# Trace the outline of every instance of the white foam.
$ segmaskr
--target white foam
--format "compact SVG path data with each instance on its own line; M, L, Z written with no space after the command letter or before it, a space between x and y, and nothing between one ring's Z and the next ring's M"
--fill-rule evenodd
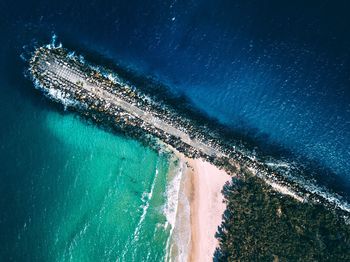
M85 64L85 59L83 55L79 55L79 62L83 64Z
M74 106L78 104L78 102L77 101L70 98L68 98L66 93L58 89L50 88L46 90L49 97L62 103L63 104L65 109L70 106Z
M274 162L265 162L266 165L271 167L280 168L285 168L289 169L291 168L290 163L285 162L281 161L276 161Z
M71 53L70 51L67 55L67 57L71 59L75 58L75 53L73 50Z
M144 192L142 195L141 199L142 203L141 207L142 209L142 213L140 218L131 238L126 244L121 256L122 260L124 260L126 254L130 246L134 246L133 243L137 241L138 241L141 228L146 217L150 204L151 198L152 200L153 193L158 175L159 171L158 172L158 168L156 168L155 175L152 182L150 191L148 192Z
M152 198L155 185L159 170L157 168L155 174L153 181L152 182L151 188L149 192L144 192L142 195L141 199L143 203L142 208L142 214L136 228L135 229L133 236L134 236L134 240L137 241L139 237L139 233L143 222L146 216L150 203L150 201Z
M167 222L172 228L175 226L176 220L176 216L177 210L180 185L181 180L183 171L183 166L182 168L183 163L181 163L181 167L180 165L175 172L174 176L168 184L166 190L166 203L163 210L164 215L166 216Z
M185 164L184 162L180 162L179 166L175 169L174 174L167 186L166 193L166 203L163 209L163 212L167 220L165 227L166 228L170 227L170 232L167 240L166 247L166 254L165 261L172 261L170 256L172 249L171 241L173 237L174 227L175 229L178 207L179 195L181 182Z
M50 44L48 44L47 43L46 48L51 49L60 48L62 47L62 43L58 43L60 44L56 45L57 40L57 36L54 32L53 35L52 35Z

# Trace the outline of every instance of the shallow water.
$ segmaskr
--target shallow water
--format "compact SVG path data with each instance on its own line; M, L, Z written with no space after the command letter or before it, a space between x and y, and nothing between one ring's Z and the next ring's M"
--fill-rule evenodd
M350 125L349 30L348 3L342 0L336 4L328 1L297 1L287 4L276 1L191 1L88 1L15 1L0 1L0 161L0 238L3 244L0 248L0 260L70 260L74 261L115 258L122 253L127 260L147 257L150 262L164 257L170 229L162 228L166 221L163 209L166 202L167 174L168 164L165 158L133 141L107 132L88 124L44 99L23 76L25 65L19 56L35 45L48 43L54 31L62 42L98 52L145 75L154 75L174 91L186 93L194 103L211 115L257 140L284 147L302 164L315 163L327 172L320 174L321 178L332 180L331 186L350 193L350 179L348 173L350 169Z
M2 184L4 188L2 202L1 236L5 244L1 248L1 257L5 260L11 256L13 260L58 261L110 261L118 258L122 261L140 260L153 261L161 260L165 255L165 249L170 230L164 212L166 200L165 194L168 176L168 160L166 156L159 155L136 142L107 132L87 123L70 113L61 114L55 111L40 112L40 116L30 121L32 132L37 134L22 136L30 131L26 128L14 127L17 134L6 156L2 155L2 159L6 159L8 163L15 162L16 166L6 168L2 175ZM16 157L14 162L10 156ZM10 141L6 141L9 147ZM9 177L10 181L4 178Z

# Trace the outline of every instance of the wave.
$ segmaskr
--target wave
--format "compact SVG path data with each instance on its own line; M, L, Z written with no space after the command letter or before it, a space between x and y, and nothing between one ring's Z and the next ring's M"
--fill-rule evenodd
M33 82L36 89L43 91L45 95L49 98L62 104L63 105L65 110L69 107L83 107L86 105L84 105L73 98L70 97L69 94L57 89L44 87L41 85L37 79L33 79Z
M127 253L129 249L129 247L133 247L134 245L139 239L140 232L147 214L153 194L155 186L159 172L158 167L158 162L157 162L155 174L149 192L143 192L141 199L142 203L140 207L142 209L142 213L133 233L131 237L127 242L121 256L121 261L124 261L125 256Z
M185 163L184 162L180 162L173 172L174 176L171 179L167 186L166 193L166 202L164 207L163 212L166 218L165 228L168 228L170 225L170 232L167 240L166 247L166 252L165 261L171 261L170 255L172 250L171 240L173 237L173 233L176 223L176 218L177 214L179 197L180 187L181 182Z
M166 203L164 207L163 212L167 220L165 227L169 225L173 228L175 226L176 220L176 216L178 204L178 200L180 188L180 184L183 172L183 167L184 163L181 163L174 172L175 174L174 176L168 184L166 190Z
M155 174L153 181L152 182L151 188L149 192L144 192L142 195L141 199L143 203L142 206L142 214L133 234L133 238L136 242L139 238L139 235L142 225L147 213L148 209L150 205L150 202L152 198L155 185L157 177L159 172L157 168Z
M282 171L282 174L291 181L296 182L299 186L307 191L307 196L302 196L301 192L296 192L294 196L294 188L288 188L289 191L281 190L280 185L277 185L275 179L270 176L264 180L270 183L274 188L279 190L295 197L299 195L306 200L310 194L314 194L325 200L331 204L347 212L350 212L350 204L338 194L332 192L326 188L319 185L311 179L305 179L301 177L295 172L291 172L294 168L294 164L275 160L277 161L266 161L264 164L269 167L276 170L284 169L286 171ZM75 53L70 53L69 56L85 64L87 64L92 68L96 70L109 79L114 82L122 85L126 88L135 89L134 85L129 85L112 72L99 66L95 66L85 62L84 57L76 55ZM72 99L62 92L50 89L45 92L50 97L61 102L64 106L66 108L70 106L76 106L77 102ZM174 209L176 215L176 208L169 206L165 208L165 216L167 217L167 221L171 226L172 229L175 224L176 216L171 209ZM57 44L57 36L53 34L51 42L47 47L50 48L62 47L61 43ZM167 194L176 194L171 192L172 189L167 190ZM247 152L246 157L251 158L249 152ZM39 86L38 82L34 81L37 88ZM39 88L44 90L41 86ZM283 187L287 189L287 186ZM178 199L178 192L177 197Z

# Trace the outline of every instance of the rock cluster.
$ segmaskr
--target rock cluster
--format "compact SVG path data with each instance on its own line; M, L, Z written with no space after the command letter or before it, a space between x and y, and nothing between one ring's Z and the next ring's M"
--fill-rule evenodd
M68 51L64 48L40 47L34 53L30 61L30 71L33 79L39 88L52 99L62 103L69 108L76 110L94 121L113 128L124 131L128 135L134 137L146 143L151 143L156 138L173 147L187 156L193 158L202 158L225 170L230 174L236 174L239 169L243 169L263 178L295 189L299 193L304 191L298 184L286 179L281 175L275 172L262 162L255 158L249 151L227 142L216 132L205 126L196 125L189 119L180 114L170 106L156 101L132 87L104 74L99 70L84 62L80 61L78 57L69 55ZM170 134L119 107L113 105L97 93L89 92L84 88L84 82L90 83L111 95L128 103L152 115L164 123L168 124L185 133L191 138L214 149L217 154L208 154L188 144L180 138ZM73 82L59 75L53 70L48 70L54 65L57 70L67 68L85 81Z

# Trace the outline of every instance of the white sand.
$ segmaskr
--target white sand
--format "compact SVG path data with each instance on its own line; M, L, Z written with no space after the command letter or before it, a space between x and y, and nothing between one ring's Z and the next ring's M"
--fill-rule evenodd
M221 170L209 163L201 160L187 160L192 168L193 166L193 171L188 172L186 175L191 177L191 179L187 179L190 207L191 239L191 244L188 259L190 261L199 261L203 262L208 261L212 261L215 249L218 245L218 242L215 236L216 231L222 220L222 215L226 208L223 202L223 197L221 191L225 183L231 179L231 177Z

